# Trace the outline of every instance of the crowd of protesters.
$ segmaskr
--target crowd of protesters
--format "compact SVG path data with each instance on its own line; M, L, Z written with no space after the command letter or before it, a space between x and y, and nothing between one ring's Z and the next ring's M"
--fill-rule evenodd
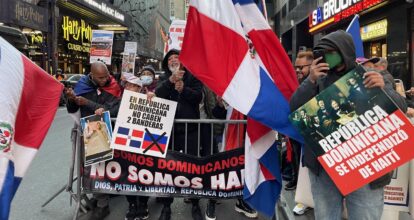
M123 90L128 90L148 95L148 99L159 97L177 102L176 119L224 119L226 114L226 106L222 99L214 94L196 78L180 63L178 50L170 50L166 55L162 63L164 73L157 81L155 69L151 66L143 66L137 73L130 75L121 75L118 80L111 76L105 64L99 62L91 64L91 72L82 78L74 90L69 88L65 90L68 112L73 113L79 110L81 117L98 114L109 110L113 118L117 115ZM387 60L383 58L373 58L355 57L355 48L350 35L342 31L337 31L323 37L314 49L301 47L293 65L300 85L290 100L290 106L292 111L297 109L356 66L361 64L366 70L364 84L356 85L349 81L351 89L355 86L355 91L363 89L380 88L384 90L400 108L410 116L414 116L414 105L410 98L414 95L414 88L400 91L392 75L387 69ZM287 153L292 154L291 160L283 164L285 188L288 192L297 188L300 166L309 168L310 184L313 198L315 202L314 212L316 219L340 219L345 201L350 219L379 219L382 213L384 186L390 182L390 174L385 175L345 197L338 190L333 182L322 168L306 143L302 146L298 141L282 137L280 141L285 143L292 150ZM174 124L173 141L169 143L169 149L196 156L207 156L219 152L219 140L214 137L220 136L223 129L209 124L198 125L190 124L186 130L183 124ZM318 102L318 114L310 116L304 111L294 117L298 124L311 128L315 135L326 135L322 128L326 120L334 118L346 103L355 108L354 100L346 100L341 94L337 94L338 99L328 103ZM149 196L126 196L129 206L124 219L148 219L150 214L148 207ZM94 194L98 206L93 211L90 219L102 219L109 214L109 196L102 194ZM156 198L163 206L159 219L171 220L173 197ZM259 214L240 198L236 203L235 210L250 218L256 218ZM191 212L193 219L204 219L199 203L199 198L190 198L185 201L192 204ZM205 219L216 219L215 206L218 201L209 198L204 215ZM299 202L292 211L296 214L301 215L311 208ZM314 57L313 49L324 51L325 57ZM200 126L200 134L196 126Z

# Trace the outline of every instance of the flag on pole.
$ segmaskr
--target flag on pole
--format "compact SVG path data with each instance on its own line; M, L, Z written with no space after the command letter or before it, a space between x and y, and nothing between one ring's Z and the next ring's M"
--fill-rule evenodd
M364 57L364 53L363 44L361 37L360 28L359 17L360 16L356 14L349 25L346 30L347 33L351 34L355 46L356 56L357 57Z
M245 180L244 197L246 201L256 209L269 216L274 214L275 205L281 190L281 177L275 140L276 134L272 129L276 130L297 140L303 140L287 119L290 112L288 101L298 85L295 73L289 59L280 43L261 13L256 4L251 0L236 1L224 0L212 0L208 1L192 0L190 4L187 26L180 59L186 68L211 89L233 107L249 117L248 121L245 154L246 159L245 168L246 175Z
M11 202L19 184L27 169L43 141L52 122L58 106L63 87L59 82L40 68L6 41L0 37L0 101L1 105L0 118L0 219L8 219Z
M226 124L223 134L223 139L224 141L223 146L223 151L227 151L238 148L245 146L243 141L244 140L245 126L244 124ZM227 110L226 119L227 120L244 120L245 116L241 113L235 109L229 106Z

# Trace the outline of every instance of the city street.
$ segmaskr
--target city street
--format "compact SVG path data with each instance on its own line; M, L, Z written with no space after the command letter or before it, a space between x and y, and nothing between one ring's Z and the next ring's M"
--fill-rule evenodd
M55 119L41 148L25 176L13 200L10 220L40 220L72 219L75 208L73 202L70 206L70 194L64 191L60 194L45 207L41 209L41 205L46 201L67 183L72 151L70 139L70 133L72 126L72 120L64 107L60 107L56 114ZM249 219L234 211L235 200L227 200L216 206L217 219ZM128 204L124 196L116 196L111 199L110 204L111 214L105 219L124 219ZM179 198L172 205L173 214L171 219L191 219L191 205L183 202L183 199ZM162 208L162 205L155 202L155 199L149 199L150 219L157 219ZM200 202L203 212L206 206L206 200ZM88 219L88 214L81 213L81 219ZM259 219L267 219L261 216Z

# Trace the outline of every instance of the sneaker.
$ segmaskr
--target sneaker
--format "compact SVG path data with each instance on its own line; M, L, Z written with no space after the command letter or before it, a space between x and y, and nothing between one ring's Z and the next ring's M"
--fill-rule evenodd
M208 220L216 220L215 207L215 203L213 202L208 202L207 205L205 215L205 219Z
M311 209L311 208L304 205L300 203L296 204L296 205L293 210L294 215L302 215L306 213L307 211Z
M141 220L145 220L149 218L149 212L148 205L146 204L141 204L138 206L137 213L137 218L135 219Z
M137 214L137 204L133 203L130 203L129 206L129 208L126 214L125 219L126 220L134 220Z
M104 206L106 207L98 207L94 209L90 218L90 220L101 220L105 218L105 217L109 215L110 211L109 210L109 206Z
M201 210L199 204L197 203L198 204L193 204L192 209L192 214L193 220L203 220Z
M295 190L297 185L297 182L295 181L291 181L289 182L285 185L284 189L287 191Z
M170 220L171 218L171 210L170 206L164 206L159 217L159 220Z
M253 210L248 204L243 201L244 200L239 199L236 204L235 207L235 211L236 211L245 215L246 217L251 218L257 218L258 216L258 215L257 211Z

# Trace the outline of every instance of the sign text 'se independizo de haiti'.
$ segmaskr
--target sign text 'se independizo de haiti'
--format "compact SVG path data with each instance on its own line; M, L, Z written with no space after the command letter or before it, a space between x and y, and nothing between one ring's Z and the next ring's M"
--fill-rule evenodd
M167 151L174 119L177 103L175 102L155 97L151 101L147 100L147 96L143 94L138 93L125 90L123 96L114 131L114 135L112 139L111 148L117 149L119 150L165 158Z
M363 84L363 77L364 69L360 66L345 75L290 115L290 120L299 130L304 137L307 147L311 147L321 164L344 196L371 182L414 158L414 152L411 147L414 137L414 128L404 114L385 93L384 90L378 88L366 89Z

